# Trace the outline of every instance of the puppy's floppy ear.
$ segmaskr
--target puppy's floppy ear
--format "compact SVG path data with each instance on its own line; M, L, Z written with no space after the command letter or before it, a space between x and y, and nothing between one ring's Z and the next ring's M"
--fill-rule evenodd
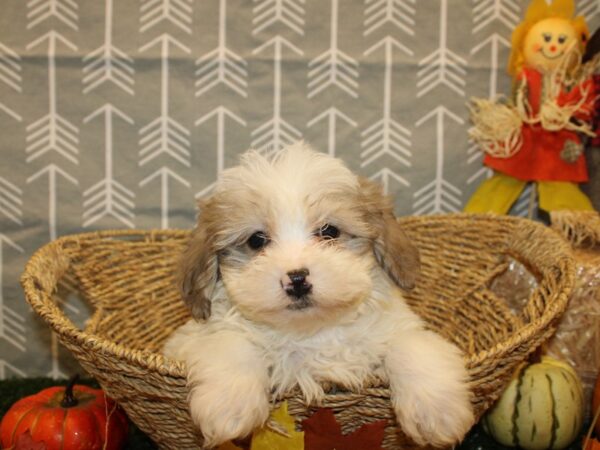
M202 212L197 226L193 231L187 247L180 260L176 278L182 298L196 320L209 318L211 312L211 304L210 300L218 278L218 261L216 252L209 238L208 223L202 218Z
M365 207L366 219L374 229L375 234L374 243L374 251L377 261L394 281L401 287L405 289L414 289L420 268L420 262L419 251L411 242L398 223L393 211L393 204L390 198L384 195L380 187L368 179L359 178L362 201Z

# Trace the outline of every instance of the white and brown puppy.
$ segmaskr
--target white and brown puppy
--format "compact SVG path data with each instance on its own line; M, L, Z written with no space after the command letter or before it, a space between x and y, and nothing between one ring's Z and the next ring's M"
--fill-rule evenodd
M272 392L279 395L298 385L308 402L317 402L325 395L321 383L332 383L358 390L371 373L389 379L396 416L402 428L417 442L441 445L458 442L474 422L466 371L458 348L424 327L423 321L406 305L400 289L413 287L419 270L419 254L396 223L391 203L375 185L354 175L341 161L311 150L306 144L297 143L268 160L253 150L243 155L240 166L224 171L211 197L201 203L199 221L180 265L180 288L194 318L174 332L165 345L165 354L187 363L191 416L203 433L207 447L247 435L268 419Z

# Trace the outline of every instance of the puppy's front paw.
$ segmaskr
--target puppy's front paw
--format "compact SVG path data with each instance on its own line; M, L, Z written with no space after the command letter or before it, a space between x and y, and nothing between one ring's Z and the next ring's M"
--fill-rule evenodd
M430 444L439 447L459 443L474 423L474 416L469 398L469 392L466 386L456 387L446 387L430 385L425 390L405 392L392 400L397 418L404 432L408 435L417 443L421 445Z
M474 423L474 415L471 403L471 393L467 383L468 377L460 351L456 347L432 332L422 331L403 336L386 361L392 395L392 401L398 421L405 432L417 443L423 445L445 446L459 442Z
M226 384L223 380L219 383L203 383L191 389L189 401L192 420L200 429L204 437L204 447L210 448L226 441L247 436L256 428L260 427L269 418L269 399L267 393L260 384L240 376Z

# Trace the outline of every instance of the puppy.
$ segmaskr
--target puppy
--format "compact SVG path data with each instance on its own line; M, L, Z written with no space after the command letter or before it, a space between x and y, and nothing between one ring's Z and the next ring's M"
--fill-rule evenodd
M268 419L271 399L299 386L307 402L319 402L324 396L323 383L332 383L357 391L373 373L389 380L396 418L404 431L417 443L440 446L459 442L474 422L466 371L459 349L425 327L423 322L404 302L401 289L413 288L419 271L419 253L397 224L391 203L372 182L356 177L341 161L314 151L303 143L296 143L268 160L253 150L243 155L240 166L224 171L211 197L201 202L199 220L181 262L178 285L194 319L177 329L165 345L165 355L187 363L190 415L203 434L207 448L249 434Z

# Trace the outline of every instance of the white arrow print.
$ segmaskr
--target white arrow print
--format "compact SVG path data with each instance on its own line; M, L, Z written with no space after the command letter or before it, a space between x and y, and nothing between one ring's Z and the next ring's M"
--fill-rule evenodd
M195 127L203 124L214 117L216 117L217 121L217 180L224 169L225 149L225 121L227 117L246 127L246 122L238 116L223 106L219 106L209 113L201 117L195 123ZM196 198L200 198L211 192L214 187L215 183L213 183L195 195Z
M369 178L372 180L378 181L383 187L384 192L386 195L390 193L390 185L393 180L407 187L409 186L409 182L403 177L386 167L385 167Z
M134 120L110 104L106 104L84 119L84 123L88 123L96 117L103 116L105 128L105 171L103 179L86 190L83 194L85 200L83 205L85 210L83 217L84 221L83 226L87 227L106 216L111 216L130 228L134 227L133 221L134 216L133 211L135 194L114 179L113 163L113 115L132 125Z
M26 333L24 325L25 321L23 317L5 304L3 296L3 264L4 250L5 245L22 254L24 250L4 234L0 233L0 339L3 339L11 344L21 352L25 351Z
M0 44L0 80L13 89L18 92L22 92L21 84L22 82L21 69L21 57L15 52L8 47L1 43ZM0 102L0 110L20 122L22 120L21 116L7 106Z
M307 127L311 127L322 120L327 118L328 128L328 154L335 157L336 151L336 131L337 119L338 117L354 128L358 124L333 106L320 114L307 123Z
M167 154L186 166L190 167L190 131L170 117L169 106L169 44L174 45L187 54L191 50L167 34L163 34L140 48L141 53L159 43L161 51L161 93L160 116L153 120L139 131L141 137L139 142L141 147L140 154L141 159L139 165L143 165L162 154Z
M536 194L535 185L534 183L528 183L527 185L511 209L508 214L532 219L536 217L536 213L538 209L538 199Z
M511 30L517 25L520 20L520 8L518 2L514 0L474 0L476 4L473 9L473 22L475 25L472 33L476 33L494 21L498 21L503 24Z
M86 94L105 82L111 82L129 94L133 95L134 76L133 59L112 44L113 8L113 0L106 0L105 7L105 23L104 42L101 47L93 51L83 58L83 62L85 66L83 69L84 76L83 81L84 86L83 93Z
M191 4L193 0L143 0L140 9L141 15L140 20L141 24L140 31L144 32L164 20L168 21L187 33L191 34L192 15L193 11Z
M27 28L31 29L50 17L55 17L74 30L78 30L77 22L78 18L77 9L78 11L78 4L73 0L31 0L26 4L29 10L27 17L30 21Z
M470 141L471 144L468 148L467 153L467 165L475 164L478 169L476 172L467 179L467 185L470 185L476 182L482 178L488 178L492 176L493 171L487 167L481 164L484 156L484 155L478 145Z
M0 103L0 111L2 111L17 121L20 122L22 121L22 117L17 113L6 106L4 104Z
M15 374L17 377L24 377L26 376L25 372L22 371L18 369L4 360L0 360L0 380L4 380L8 378L8 374L10 370L14 377Z
M414 17L416 13L416 7L415 9L416 0L366 0L365 19L364 24L367 28L364 33L364 37L370 34L387 23L392 24L406 33L413 36L415 23Z
M506 39L495 33L476 46L470 51L472 56L488 45L490 46L490 69L489 98L494 99L497 94L497 82L499 62L499 55L500 45L510 48L511 44Z
M578 3L578 14L584 16L589 24L595 16L600 13L600 0L580 0Z
M303 55L303 52L284 38L280 36L275 36L253 51L253 54L257 54L272 45L274 49L274 81L273 118L252 131L252 147L262 153L268 155L279 151L285 146L295 142L300 139L302 135L300 131L282 118L281 108L282 80L282 50L284 46L292 50L299 55Z
M140 182L140 187L144 187L156 178L160 178L161 206L161 229L168 229L169 211L169 178L172 178L188 188L190 187L190 183L168 168L164 166Z
M338 49L338 4L339 0L331 0L330 48L325 52L314 59L309 64L309 69L308 76L309 80L308 87L309 91L308 98L312 98L330 85L335 85L347 93L354 98L358 97L357 91L358 87L357 79L359 75L358 69L358 61Z
M440 0L440 29L439 45L437 49L419 62L420 69L417 74L418 81L417 86L418 90L417 97L423 96L439 85L444 85L454 91L461 96L465 96L464 87L466 83L464 79L467 73L465 68L467 64L465 60L455 53L448 49L447 44L448 20L447 14L448 10L447 0Z
M0 212L12 221L20 225L22 224L21 217L22 219L22 190L15 185L4 178L0 176Z
M79 132L78 128L57 113L57 91L56 68L56 45L58 41L62 43L71 50L76 51L77 47L58 33L52 30L27 46L28 50L47 40L48 42L49 114L27 126L27 143L26 152L29 156L25 159L28 163L46 153L54 151L75 164L78 164L78 157Z
M304 16L305 12L303 6L306 0L254 0L258 5L253 8L254 18L253 23L256 27L252 34L257 34L268 27L279 21L300 35L304 35L303 27L305 23Z
M416 122L417 128L430 119L435 118L436 126L436 166L435 177L433 181L414 193L415 201L413 205L415 215L438 213L453 212L459 211L461 207L461 190L445 180L443 175L444 165L444 117L447 116L459 124L464 124L464 120L444 107L445 106L439 106Z
M371 125L361 133L363 140L361 145L363 150L360 157L364 159L360 167L364 167L385 155L389 155L405 166L411 167L409 159L413 156L409 148L411 144L411 132L393 119L391 114L392 94L392 83L393 49L396 48L406 53L411 54L410 50L388 35L365 52L366 57L379 48L384 48L385 58L384 89L383 96L383 115L382 119Z
M28 184L47 174L48 175L49 197L48 203L49 229L50 240L55 240L57 237L57 223L58 219L57 210L57 182L59 176L70 182L71 184L78 185L78 181L73 177L54 164L50 164L27 179Z
M199 78L196 82L196 97L201 95L221 82L243 97L247 97L246 89L248 84L246 80L247 76L247 63L244 59L227 48L226 43L226 0L219 0L219 25L218 44L217 48L200 58L196 63L199 67L195 73Z
M21 84L22 80L21 71L22 71L21 62L21 57L15 52L0 42L0 80L16 91L18 92L22 92Z

